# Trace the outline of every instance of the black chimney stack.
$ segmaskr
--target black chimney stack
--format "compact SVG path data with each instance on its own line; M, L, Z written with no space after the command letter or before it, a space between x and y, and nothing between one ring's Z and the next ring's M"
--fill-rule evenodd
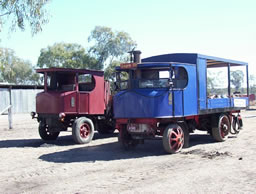
M141 63L141 59L140 54L141 56L141 51L139 50L135 50L134 52L133 50L133 55L134 59L133 57L134 63Z
M131 55L131 62L137 63L141 63L141 57L140 56L142 52L139 50L133 50L129 52ZM133 61L132 59L133 57Z

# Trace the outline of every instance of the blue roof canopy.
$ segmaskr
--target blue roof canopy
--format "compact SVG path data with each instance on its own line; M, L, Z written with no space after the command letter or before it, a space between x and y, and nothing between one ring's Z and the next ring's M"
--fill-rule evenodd
M142 63L137 64L137 68L152 68L156 67L159 68L163 68L171 66L171 63L182 63L193 64L197 64L199 58L200 59L205 59L207 64L207 68L215 67L227 67L228 65L233 66L248 66L248 63L244 62L227 59L210 56L194 53L176 53L172 54L167 54L154 56L142 59ZM116 70L122 70L127 71L130 69L121 69L120 67L116 67Z
M229 63L231 67L232 66L245 66L249 65L245 62L237 61L221 58L203 55L195 53L176 53L172 54L167 54L154 56L142 59L142 63L149 62L173 62L184 63L197 64L197 59L206 59L208 68L209 67L221 67L228 66Z

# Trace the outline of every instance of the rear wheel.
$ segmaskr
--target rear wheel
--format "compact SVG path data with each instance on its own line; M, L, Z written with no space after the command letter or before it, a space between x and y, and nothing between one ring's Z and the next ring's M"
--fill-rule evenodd
M235 117L233 114L232 119L231 125L230 130L231 128L230 133L233 134L238 134L242 128L243 124L242 119L240 115L236 116Z
M73 139L76 143L81 144L89 143L92 139L94 135L94 127L93 123L90 119L85 117L81 117L81 118L76 119L74 123L73 122L72 131L72 135Z
M47 141L48 140L56 140L60 132L50 132L48 126L44 123L41 121L40 120L39 127L39 134L41 138L42 139Z
M212 135L215 140L219 142L222 142L226 140L228 136L230 129L231 126L230 123L228 116L224 114L221 114L219 117L218 121L218 125L217 126L213 126L212 129Z
M243 127L243 123L242 118L239 114L237 118L238 118L238 123L237 121L238 124L238 128L241 130Z
M169 153L173 154L181 151L184 145L185 140L185 136L183 128L180 125L176 124L169 124L165 129L163 136L163 144L164 150L168 153Z
M138 140L132 138L132 137L128 132L126 128L126 124L125 126L124 124L119 132L118 137L118 141L122 148L125 148L123 149L128 150L137 146L139 142Z

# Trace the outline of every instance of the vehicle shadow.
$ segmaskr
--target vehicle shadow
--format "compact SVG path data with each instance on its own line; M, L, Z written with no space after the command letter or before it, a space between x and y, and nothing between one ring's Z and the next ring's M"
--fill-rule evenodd
M94 134L93 140L101 139L105 138L103 139L108 138L117 137L118 136L118 132L117 132L110 134L100 134L96 131Z
M56 152L42 155L38 158L44 161L58 163L64 163L85 162L108 161L118 160L123 159L130 159L146 157L151 156L159 156L168 154L164 151L162 143L161 138L158 138L154 140L146 140L144 145L139 145L135 148L129 149L131 150L126 150L122 149L118 142L114 142L97 145L93 146L89 146L71 149L59 152ZM190 140L190 148L197 145L215 143L215 142L211 136L206 134L197 134L195 135L191 135Z
M49 141L45 141L39 138L37 139L14 139L0 140L0 148L10 148L15 147L19 148L30 147L34 147L34 148L42 146L52 145L61 146L65 146L76 145L76 144L73 140L71 135L66 135L62 136L59 136L57 140ZM110 134L99 134L96 132L94 136L93 140L109 138L113 137L117 137L118 133Z
M202 144L208 144L217 143L213 138L211 135L207 134L191 134L190 136L190 140L189 147L191 147Z
M66 146L74 144L72 137L68 136L62 136L64 137L59 137L57 140L53 141L45 141L39 138L37 139L16 139L0 140L0 148L15 148L13 147L19 148L30 147L34 148L42 146L44 144L52 144L60 146Z
M85 162L108 161L118 160L123 159L129 159L140 158L150 156L158 156L166 154L163 149L160 141L148 141L143 145L139 145L135 148L129 150L125 150L121 148L120 143L116 142L107 143L99 145L82 147L80 148L75 148L59 152L56 152L42 155L38 158L44 161L58 163L64 163Z

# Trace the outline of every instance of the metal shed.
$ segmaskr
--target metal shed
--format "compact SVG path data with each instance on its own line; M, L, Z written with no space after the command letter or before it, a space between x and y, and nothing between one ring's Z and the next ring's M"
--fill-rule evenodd
M9 118L9 127L11 130L12 126L12 114L21 113L30 113L31 111L35 111L35 98L37 94L38 93L42 91L43 87L44 86L24 85L20 85L4 84L0 84L0 101L1 99L0 108L0 115L3 114L7 114L8 112Z

